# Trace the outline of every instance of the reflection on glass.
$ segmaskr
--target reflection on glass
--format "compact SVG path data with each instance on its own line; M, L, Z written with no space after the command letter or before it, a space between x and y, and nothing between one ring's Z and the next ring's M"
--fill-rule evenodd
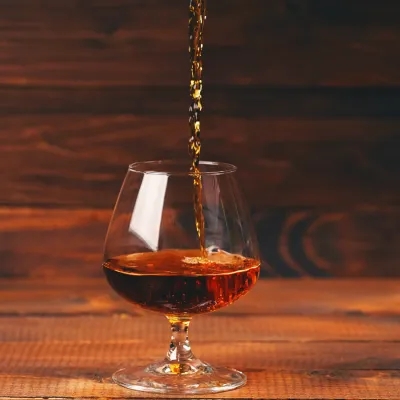
M168 176L157 174L145 174L143 178L135 204L129 228L130 232L139 237L152 251L156 251L158 248L160 230L165 194L167 186Z

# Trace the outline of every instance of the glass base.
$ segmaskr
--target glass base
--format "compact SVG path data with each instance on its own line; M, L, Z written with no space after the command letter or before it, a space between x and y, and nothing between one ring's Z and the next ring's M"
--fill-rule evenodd
M129 367L123 368L114 373L113 378L114 382L126 388L145 392L171 394L195 394L218 393L238 388L245 385L247 379L245 374L234 369L219 367L214 367L195 359L183 363L175 364L165 361L153 364L147 367Z

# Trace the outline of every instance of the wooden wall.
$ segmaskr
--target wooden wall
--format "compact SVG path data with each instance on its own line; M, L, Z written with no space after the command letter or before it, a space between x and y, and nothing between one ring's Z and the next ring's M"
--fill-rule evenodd
M371 275L400 275L400 6L399 0L209 0L205 54L205 83L203 133L205 158L238 164L240 182L251 204L266 265L265 274L290 276ZM102 244L111 210L128 164L138 160L181 157L186 152L188 95L187 0L0 0L0 276L99 275Z

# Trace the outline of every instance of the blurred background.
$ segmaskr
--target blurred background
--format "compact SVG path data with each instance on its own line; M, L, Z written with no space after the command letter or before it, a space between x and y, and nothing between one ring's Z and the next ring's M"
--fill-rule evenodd
M203 160L229 161L239 167L238 179L250 203L264 261L264 275L292 277L315 276L400 276L400 1L392 0L209 0L205 39L204 113L202 122ZM0 276L9 277L101 276L102 247L111 212L129 163L142 160L186 157L188 134L188 77L187 0L0 0L0 160L1 180L0 203Z

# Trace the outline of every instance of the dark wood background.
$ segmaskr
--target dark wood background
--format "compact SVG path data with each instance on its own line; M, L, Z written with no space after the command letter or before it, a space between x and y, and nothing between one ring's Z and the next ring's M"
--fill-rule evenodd
M239 165L239 180L251 204L265 262L265 274L291 276L400 276L400 1L394 0L210 0L206 30L204 116L203 122L204 158L231 162ZM45 277L100 274L102 244L110 213L128 164L138 160L181 157L186 152L188 91L187 0L0 0L0 275Z

